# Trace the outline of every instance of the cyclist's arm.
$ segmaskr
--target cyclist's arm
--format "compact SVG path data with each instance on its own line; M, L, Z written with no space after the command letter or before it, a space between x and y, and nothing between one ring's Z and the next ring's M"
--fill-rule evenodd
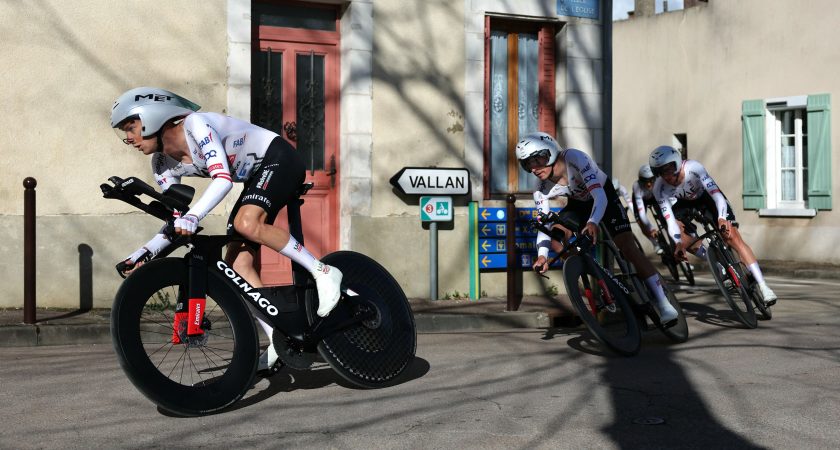
M547 258L549 251L551 241L550 237L541 231L538 231L536 239L536 246L538 254L538 258L540 256ZM534 192L534 197L536 208L541 212L547 214L550 210L548 199L541 191Z
M607 199L606 194L603 188L604 183L608 182L606 174L601 171L593 160L587 155L581 151L573 149L568 149L566 153L566 162L568 166L577 171L580 175L590 196L594 199L592 210L588 222L598 225L605 214L607 203Z
M653 189L655 199L659 206L662 216L667 223L668 233L674 238L674 242L677 243L681 242L681 234L679 226L673 213L671 200L674 194L667 188L662 180L658 179Z
M644 196L642 191L638 184L633 184L633 204L635 208L636 216L638 220L649 232L653 231L654 227L648 218L644 201Z
M196 113L187 117L184 122L184 126L187 130L188 139L201 140L202 144L198 148L203 154L208 173L212 180L199 199L191 207L187 214L195 216L201 221L210 211L220 203L231 189L233 184L226 153L222 145L221 136Z

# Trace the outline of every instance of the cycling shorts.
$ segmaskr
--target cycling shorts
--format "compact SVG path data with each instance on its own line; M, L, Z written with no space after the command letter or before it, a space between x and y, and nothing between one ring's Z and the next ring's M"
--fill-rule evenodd
M273 224L280 210L290 202L298 197L298 192L305 179L305 165L299 153L286 141L280 137L276 137L270 144L260 166L246 183L239 198L230 215L227 226L227 233L231 235L235 234L233 223L241 205L257 205L267 213L266 224ZM255 244L251 246L256 248Z
M615 236L621 233L630 231L631 227L625 208L611 183L607 182L603 188L607 197L607 201L606 210L600 222L604 224L611 236ZM571 231L581 231L587 222L591 214L594 203L594 199L583 201L570 198L566 206L558 213L565 222L575 225L576 229Z
M672 207L673 214L676 219L683 223L686 233L692 235L696 235L697 229L692 222L693 211L700 211L706 219L712 223L717 224L718 214L717 207L714 200L708 192L704 192L701 196L694 200L679 199ZM727 199L727 220L731 222L736 229L739 225L736 220L730 204Z

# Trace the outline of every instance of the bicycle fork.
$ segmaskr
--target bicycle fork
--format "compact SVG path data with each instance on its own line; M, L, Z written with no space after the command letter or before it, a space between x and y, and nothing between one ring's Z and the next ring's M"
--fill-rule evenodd
M206 275L207 271L206 262L202 256L191 252L188 262L188 285L186 293L187 303L184 302L184 296L180 294L176 308L173 323L173 329L172 344L182 344L182 336L193 337L204 335L204 317L206 306ZM186 330L184 330L184 324L186 324Z

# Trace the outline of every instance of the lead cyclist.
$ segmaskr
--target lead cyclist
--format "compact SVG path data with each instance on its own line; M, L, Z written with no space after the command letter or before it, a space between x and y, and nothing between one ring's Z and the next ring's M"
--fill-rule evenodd
M603 221L623 255L633 264L653 295L653 305L663 325L667 327L677 323L678 314L665 295L661 278L652 265L635 244L626 211L607 176L588 155L577 149L561 149L558 143L547 133L538 132L524 136L516 146L516 156L524 170L537 176L541 182L534 196L536 207L545 213L549 212L549 199L557 197L568 197L568 202L560 214L581 226L583 232L596 242L599 223ZM554 245L548 236L541 232L537 236L538 257L532 267L543 274L548 269L547 258L550 245ZM554 225L564 230L568 238L571 231L559 225Z
M319 300L317 315L326 317L339 301L342 274L337 268L321 263L286 230L272 225L279 211L297 196L298 190L305 179L305 166L298 152L286 141L275 133L244 121L212 112L197 112L201 106L168 90L151 87L140 87L127 91L118 97L111 110L111 125L123 142L145 155L150 155L153 175L162 192L181 181L182 176L211 178L209 185L188 212L174 221L176 234L186 236L195 233L198 225L226 196L236 181L245 185L228 219L228 234L235 232L251 243L232 242L228 245L225 260L254 287L263 287L256 267L259 245L267 246L306 268L315 279ZM155 256L170 244L162 229L153 238L125 259L130 272ZM272 367L278 358L272 342L260 358L259 370ZM271 341L272 329L266 322L257 319Z

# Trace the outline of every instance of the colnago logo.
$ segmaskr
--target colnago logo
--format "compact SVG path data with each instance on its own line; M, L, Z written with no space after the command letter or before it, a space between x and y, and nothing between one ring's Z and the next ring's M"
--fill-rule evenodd
M233 283L237 285L244 294L252 299L253 302L271 316L276 316L280 311L266 299L260 295L259 291L255 290L248 282L244 280L232 269L225 263L219 259L216 264L218 269L224 273Z

